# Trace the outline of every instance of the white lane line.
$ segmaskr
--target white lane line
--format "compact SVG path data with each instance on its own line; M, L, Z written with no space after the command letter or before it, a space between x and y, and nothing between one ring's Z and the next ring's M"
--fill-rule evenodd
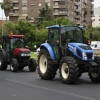
M88 100L95 100L97 99L90 98L83 96L70 93L57 90L44 87L35 85L33 85L26 83L21 82L8 79L5 79L5 80L16 83L25 85L33 87L41 88L42 89L56 92L69 95L81 98Z

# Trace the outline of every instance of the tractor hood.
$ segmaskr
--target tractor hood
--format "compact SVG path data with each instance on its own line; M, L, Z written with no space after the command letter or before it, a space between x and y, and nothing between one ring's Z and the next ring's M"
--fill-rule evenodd
M18 53L20 52L30 53L30 50L25 48L16 48L14 51L14 55L20 54Z
M94 50L93 52L92 48L85 44L81 43L68 43L68 49L76 56L82 59L83 60L94 60Z
M92 48L85 44L81 43L68 43L68 47L76 47L78 49L83 50L81 51L87 50L91 51L92 50L93 52Z

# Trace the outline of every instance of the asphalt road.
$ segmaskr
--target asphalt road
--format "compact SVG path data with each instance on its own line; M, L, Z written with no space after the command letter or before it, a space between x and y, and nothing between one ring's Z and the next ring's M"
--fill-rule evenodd
M56 76L52 81L42 80L40 78L37 71L35 72L29 72L28 67L27 67L23 70L25 71L20 71L16 73L11 72L9 69L9 68L5 71L0 71L0 100L100 100L100 84L92 83L89 78L87 73L82 75L83 76L79 79L78 80L76 84L74 85L63 84L60 79L59 74L58 72Z

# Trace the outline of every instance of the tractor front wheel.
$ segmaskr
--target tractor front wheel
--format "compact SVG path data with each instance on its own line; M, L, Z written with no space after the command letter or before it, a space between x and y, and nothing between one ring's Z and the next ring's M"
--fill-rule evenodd
M73 57L68 57L70 56L67 57L63 57L60 63L60 66L59 71L62 82L66 84L71 84L75 83L78 78L79 72L79 70L78 65L76 61Z
M15 58L11 59L10 66L10 70L13 72L17 72L18 70L18 63L17 59L13 59Z
M54 64L53 63L48 52L46 51L48 50L42 49L41 49L39 53L38 60L38 73L41 78L42 79L47 80L51 80L55 77L57 69L57 66Z
M37 67L37 63L35 59L34 58L30 58L29 61L29 69L31 72L35 72Z
M93 72L88 74L90 79L92 79L90 80L96 83L100 83L100 57L99 56L95 56L95 59L94 60L97 64L97 72Z

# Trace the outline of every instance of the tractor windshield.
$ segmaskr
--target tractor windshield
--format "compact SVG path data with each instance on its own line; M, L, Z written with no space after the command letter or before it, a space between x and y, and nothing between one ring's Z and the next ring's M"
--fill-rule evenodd
M70 42L83 43L83 32L79 27L73 26L64 26L66 27L62 27L61 30L61 45L65 45L66 43Z
M11 41L11 48L23 48L24 46L24 42L23 38L12 38Z

